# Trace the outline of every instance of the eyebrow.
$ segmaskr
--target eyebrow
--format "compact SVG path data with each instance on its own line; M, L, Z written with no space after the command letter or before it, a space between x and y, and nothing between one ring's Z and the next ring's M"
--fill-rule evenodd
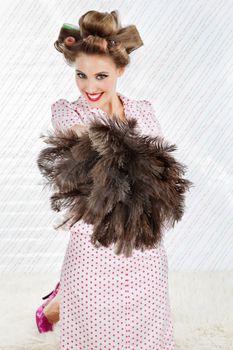
M98 75L103 73L107 73L108 75L108 72L103 71L95 74ZM76 69L76 72L79 72L85 74L85 73L80 70Z

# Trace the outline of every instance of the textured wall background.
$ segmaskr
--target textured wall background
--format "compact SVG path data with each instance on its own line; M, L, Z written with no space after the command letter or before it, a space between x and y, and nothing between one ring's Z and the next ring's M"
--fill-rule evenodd
M233 168L232 164L233 128L232 114L233 106L233 2L229 0L201 1L196 0L144 1L26 1L12 0L0 4L1 49L0 54L1 69L0 74L1 84L0 195L0 272L59 272L69 237L68 232L54 230L53 225L58 216L50 208L48 190L43 190L43 182L36 165L36 157L44 144L38 137L51 127L50 105L59 98L65 98L71 101L76 100L79 95L75 82L74 70L65 64L62 56L52 47L64 22L77 23L80 16L88 10L110 11L119 9L122 25L136 24L145 45L131 54L131 65L119 81L118 90L131 98L151 100L165 135L170 142L177 144L176 156L188 166L187 177L195 183L186 200L186 211L182 221L174 229L167 232L166 243L170 270L229 270L233 268L233 237L232 233L233 219Z

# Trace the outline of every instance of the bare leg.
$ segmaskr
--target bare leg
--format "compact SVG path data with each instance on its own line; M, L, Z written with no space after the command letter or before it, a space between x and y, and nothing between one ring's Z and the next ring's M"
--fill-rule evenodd
M58 322L59 320L59 316L60 298L60 292L59 290L57 294L44 308L44 313L49 322L50 323L52 324Z

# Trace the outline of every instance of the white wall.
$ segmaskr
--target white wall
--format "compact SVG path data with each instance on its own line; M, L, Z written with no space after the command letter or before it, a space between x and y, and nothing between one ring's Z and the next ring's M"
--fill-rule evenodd
M233 268L233 237L232 233L233 219L233 186L232 145L233 123L232 119L233 69L233 2L229 0L216 1L175 0L165 1L26 1L12 0L0 4L1 65L0 76L1 81L0 196L0 272L43 272L60 270L69 236L68 232L54 230L53 224L58 215L50 209L49 190L43 190L43 181L36 165L37 155L44 145L39 136L51 127L50 104L61 97L73 101L80 95L74 81L74 72L53 46L63 22L77 23L79 17L88 10L110 11L119 9L122 25L136 24L145 45L131 54L131 65L119 82L118 91L132 98L151 100L165 135L170 142L177 144L176 156L189 167L186 175L195 185L186 197L186 211L181 222L172 230L167 232L166 244L170 270L229 270Z

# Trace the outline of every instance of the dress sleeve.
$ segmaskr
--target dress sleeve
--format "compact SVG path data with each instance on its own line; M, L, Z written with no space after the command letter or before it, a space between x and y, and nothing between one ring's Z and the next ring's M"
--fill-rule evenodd
M68 100L64 99L59 99L51 105L51 111L52 113L51 122L54 129L61 128L67 128L71 127L76 124L81 122L79 115L72 105Z
M76 124L80 123L80 117L78 113L74 108L74 107L71 102L65 99L60 99L51 104L51 111L52 115L51 118L51 122L53 129L62 129L71 127ZM53 223L54 230L55 228L61 224L64 220L66 216L63 212L56 214L56 219ZM58 230L67 231L70 229L70 225L69 221L61 228Z
M149 125L149 132L151 136L159 136L163 138L164 138L164 134L163 134L161 126L156 115L155 111L151 102L147 100L144 100L146 113L148 117L147 118ZM169 231L172 227L167 220L164 222L163 235L164 236L166 235L166 231Z
M149 134L150 132L151 136L155 136L157 135L161 137L164 137L160 123L158 120L158 119L152 104L149 100L144 100L144 108L146 112L149 129Z

